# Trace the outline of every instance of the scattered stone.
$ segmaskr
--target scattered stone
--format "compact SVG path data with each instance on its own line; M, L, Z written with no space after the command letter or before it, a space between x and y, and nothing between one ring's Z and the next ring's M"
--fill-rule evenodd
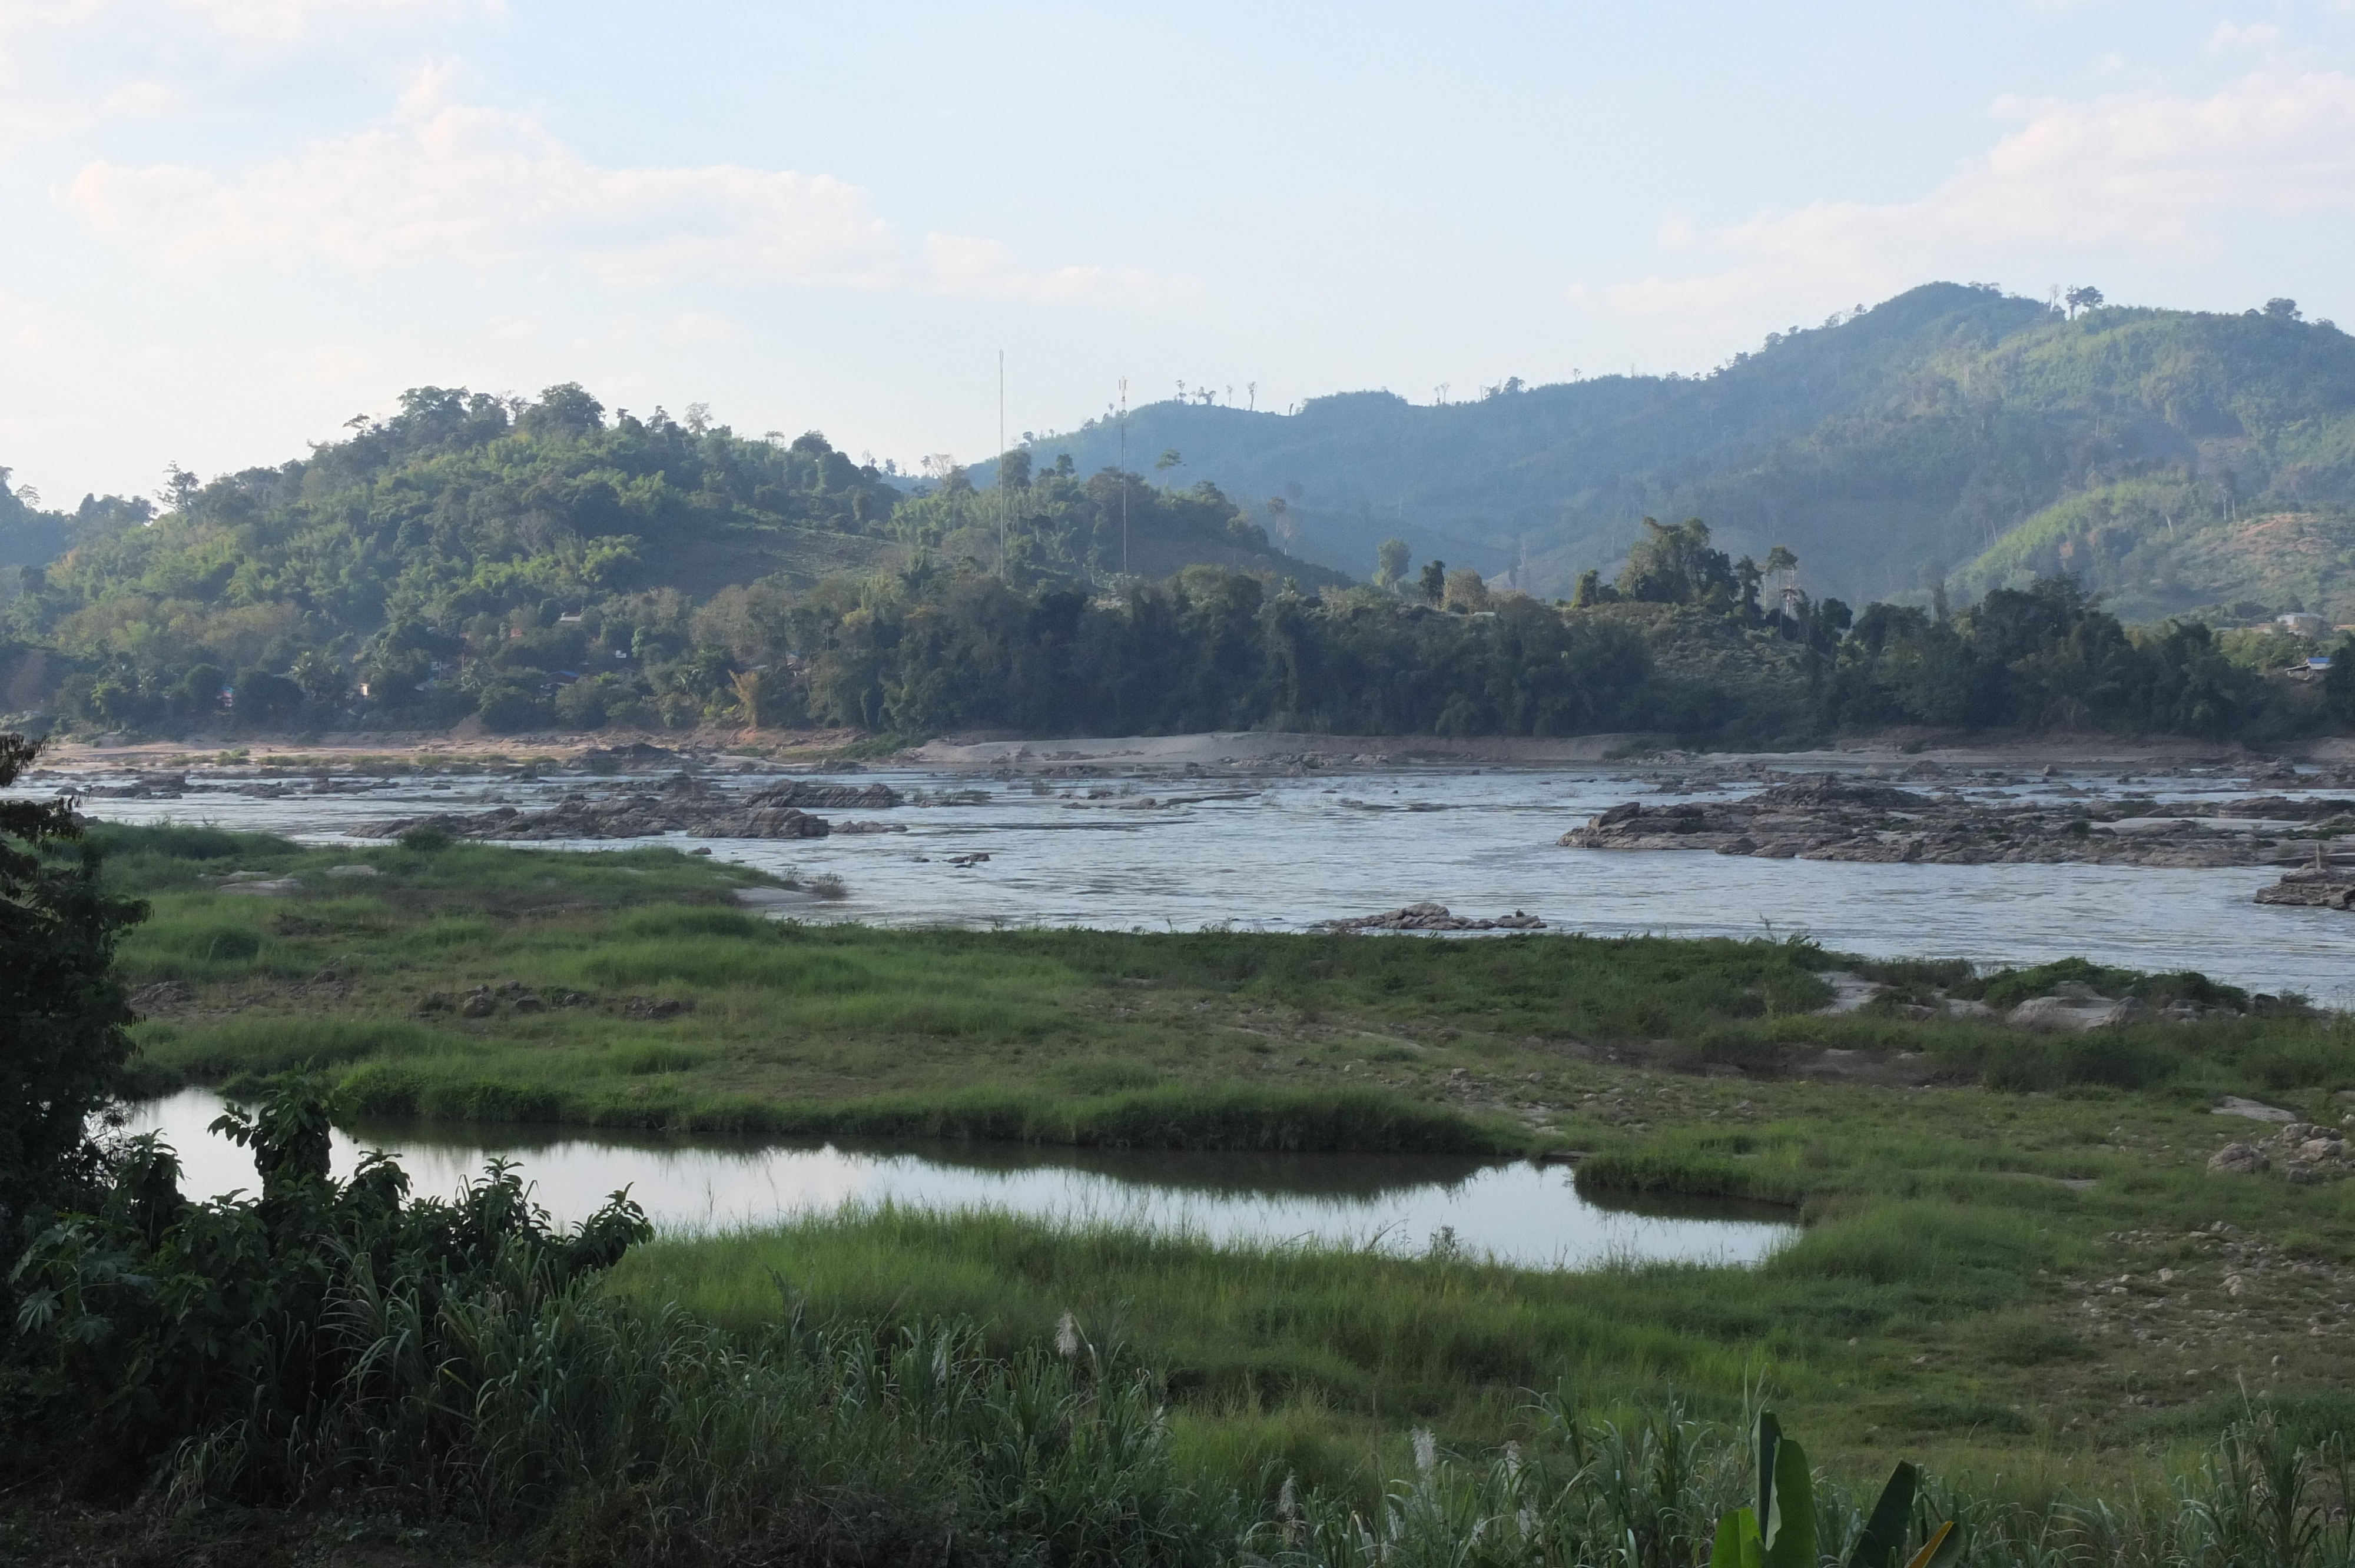
M2350 1159L2346 1136L2339 1130L2298 1120L2289 1121L2274 1138L2254 1143L2234 1141L2209 1159L2209 1170L2221 1173L2251 1174L2266 1170L2277 1170L2292 1182L2309 1184L2339 1179L2355 1171L2355 1159Z
M850 835L904 832L910 830L905 824L862 820L854 820L831 822L831 832L835 835Z
M617 1008L623 1016L635 1020L665 1020L694 1012L697 1004L691 1000L656 999L640 996L625 999Z
M1546 929L1544 921L1518 909L1507 916L1476 919L1453 916L1447 906L1426 901L1371 916L1327 920L1311 925L1310 930L1332 934L1376 930L1455 931L1508 929L1525 930Z
M457 1010L462 1017L474 1019L491 1016L496 1011L496 1000L488 988L480 988L467 995Z
M151 1013L161 1009L186 1003L195 1000L195 991L186 982L176 979L155 982L135 991L128 998L129 1004L135 1012Z

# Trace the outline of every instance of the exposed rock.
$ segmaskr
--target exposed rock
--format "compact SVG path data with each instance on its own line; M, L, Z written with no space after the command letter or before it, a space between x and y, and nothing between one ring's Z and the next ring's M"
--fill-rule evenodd
M400 819L350 830L355 837L392 838L417 827L432 827L459 838L528 842L655 837L676 832L712 838L797 839L826 837L830 830L826 821L778 801L781 788L748 797L723 791L681 772L666 782L660 792L593 800L581 794L569 795L549 809L528 812L505 806L478 813L447 813ZM830 785L847 796L866 797L869 792Z
M2094 863L2192 868L2278 862L2288 853L2248 829L2222 829L2202 819L2282 820L2313 832L2332 832L2346 803L2294 801L2273 796L2169 808L2163 817L2140 801L2107 807L2036 800L1971 801L1952 794L1931 795L1868 780L1822 774L1778 784L1740 800L1616 804L1561 837L1566 847L1621 850L1704 850L1754 857L1898 863Z
M1502 917L1476 919L1453 916L1447 907L1433 902L1423 902L1371 916L1329 920L1314 924L1311 930L1332 933L1380 930L1455 931L1508 929L1531 930L1547 928L1543 921L1518 910Z
M217 890L223 894L236 894L261 896L283 896L299 891L302 885L300 879L295 877L266 878L227 881Z
M1837 1015L1856 1012L1880 995L1887 987L1849 971L1840 970L1823 970L1817 976L1830 987L1834 992L1833 1001L1817 1011L1820 1013Z
M2293 799L2275 795L2249 797L2222 803L2212 810L2218 817L2316 822L2355 812L2355 800L2323 799Z
M131 1009L141 1013L151 1013L161 1009L186 1003L195 1000L195 991L186 982L175 979L152 983L133 991L127 999Z
M137 773L128 784L94 787L83 792L86 798L95 800L178 800L189 788L185 774L155 774Z
M2355 867L2321 866L2298 869L2286 874L2277 883L2256 892L2254 901L2260 904L2355 911Z
M2016 1005L2005 1016L2005 1022L2014 1027L2050 1032L2083 1032L2147 1018L2149 1009L2137 998L2113 1000L2088 994L2081 996L2054 995L2028 999Z
M2350 1159L2346 1136L2338 1130L2298 1120L2289 1122L2273 1138L2257 1143L2241 1142L2231 1143L2210 1159L2209 1169L2222 1173L2248 1174L2269 1169L2277 1170L2293 1182L2312 1183L2339 1179L2355 1171L2355 1159Z
M2294 1112L2243 1097L2227 1096L2211 1108L2211 1114L2242 1118L2261 1122L2291 1123L2299 1119Z
M372 865L357 863L331 866L325 874L331 877L350 877L371 878L381 874L379 869Z
M900 806L905 799L898 792L879 782L861 787L800 779L785 779L751 797L751 805L766 808L795 808L809 810L885 809Z
M682 760L681 755L671 749L644 742L634 742L625 746L612 747L590 747L581 754L581 761L593 770L602 772L617 771L628 768L675 765Z
M619 1004L618 1010L623 1016L635 1020L659 1021L681 1015L695 1011L696 1003L690 1000L656 999L639 996L627 999Z

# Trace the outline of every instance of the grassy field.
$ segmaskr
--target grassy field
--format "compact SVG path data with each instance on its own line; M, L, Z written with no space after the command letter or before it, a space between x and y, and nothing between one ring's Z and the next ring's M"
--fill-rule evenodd
M2228 1015L2055 1038L1903 1012L1934 982L2004 1002L2082 971L1961 979L1934 965L1861 966L1801 944L1528 937L1480 941L1077 932L897 932L758 919L732 899L758 873L656 850L582 855L464 845L321 853L197 830L117 832L111 875L155 906L123 955L132 983L189 986L138 1028L152 1082L236 1083L307 1062L337 1077L356 1112L677 1129L903 1132L1168 1147L1582 1152L1582 1186L1746 1197L1793 1205L1806 1235L1758 1270L1643 1266L1552 1276L1454 1258L1238 1248L983 1217L859 1213L744 1236L659 1242L626 1260L614 1288L743 1328L791 1311L846 1325L967 1318L1001 1351L1050 1343L1062 1318L1167 1372L1180 1452L1199 1467L1252 1484L1293 1473L1340 1489L1399 1469L1410 1426L1474 1451L1525 1430L1533 1390L1597 1412L1655 1410L1668 1398L1729 1420L1764 1390L1834 1466L1902 1451L2027 1492L2139 1469L2202 1443L2254 1399L2304 1432L2355 1424L2355 1184L2211 1174L2208 1155L2264 1128L2210 1113L2219 1095L2250 1095L2334 1124L2355 1081L2355 1030L2343 1018ZM1862 1013L1822 1015L1830 966L1873 971L1900 989ZM2156 998L2217 993L2185 977L2098 977ZM222 891L238 871L300 881L278 897Z

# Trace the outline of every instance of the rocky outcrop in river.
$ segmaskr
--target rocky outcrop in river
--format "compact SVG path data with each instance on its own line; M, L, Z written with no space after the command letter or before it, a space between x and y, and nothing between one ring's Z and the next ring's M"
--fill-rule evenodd
M2303 844L2283 842L2285 837L2355 833L2355 802L2270 797L2162 807L2145 800L2057 804L2030 800L1977 802L1828 774L1780 784L1738 800L1616 805L1561 838L1566 847L1614 850L1700 850L1764 858L1943 864L2090 863L2177 867L2278 863L2302 853Z
M567 796L549 809L533 812L506 806L476 813L444 813L401 818L351 831L356 837L392 838L419 828L435 829L457 838L533 842L653 837L676 832L708 838L794 839L826 837L831 831L827 821L801 809L805 806L886 808L900 804L900 796L880 784L858 787L792 779L750 796L721 790L680 773L658 791L594 799L580 794Z
M1335 919L1316 923L1310 929L1327 933L1346 933L1380 930L1406 931L1540 930L1547 928L1544 921L1517 909L1510 915L1488 919L1455 916L1446 906L1432 902L1423 902L1371 916Z
M2324 908L2355 912L2355 866L2321 865L2291 871L2274 885L2258 890L2254 900L2259 904Z

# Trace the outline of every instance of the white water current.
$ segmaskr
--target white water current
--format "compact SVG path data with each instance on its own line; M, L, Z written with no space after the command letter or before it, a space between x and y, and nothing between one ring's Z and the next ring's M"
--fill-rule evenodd
M2254 990L2298 991L2323 1004L2355 1007L2355 918L2336 911L2258 906L2250 899L2277 874L2263 867L2182 870L2118 866L1870 864L1560 848L1561 833L1619 800L1654 798L1660 779L1604 767L1561 768L1407 768L1273 778L1124 776L1037 779L922 769L876 769L854 776L914 796L970 800L823 814L907 824L908 831L804 841L659 840L768 869L840 877L847 898L787 904L794 917L905 925L1069 925L1156 931L1218 925L1281 931L1429 899L1475 917L1527 910L1559 930L1691 936L1809 935L1833 949L1871 956L1963 957L1984 966L2025 965L2071 956L2154 971L2192 969ZM90 813L125 821L203 821L333 843L352 825L422 812L545 806L567 792L635 792L659 787L660 775L536 779L392 775L356 792L312 793L299 778L260 796L250 782L196 774L179 800L91 800ZM2078 776L2064 779L1942 780L1969 795L2153 795L2163 800L2253 792L2300 793L2295 786L2200 778ZM776 775L749 772L726 781L754 789ZM1232 793L1245 797L1170 806L1157 802Z

